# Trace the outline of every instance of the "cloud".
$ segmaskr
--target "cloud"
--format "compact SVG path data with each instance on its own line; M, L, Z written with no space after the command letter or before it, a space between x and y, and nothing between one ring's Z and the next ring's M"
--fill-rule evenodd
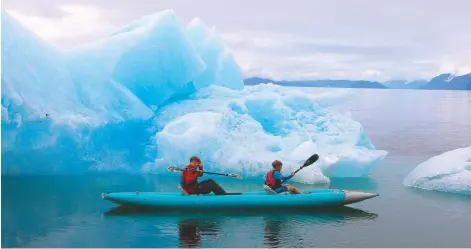
M134 0L3 0L4 8L15 11L17 17L43 37L61 47L69 47L92 41L143 15L172 8L185 24L195 17L199 17L218 31L234 53L246 76L262 76L280 79L330 78L365 79L382 81L392 79L427 79L444 72L465 73L471 71L471 14L471 0L439 1L417 0L378 1L370 0L344 1L340 0L324 1L301 0L295 1L285 1L261 0L249 2L233 0L220 1L202 0L189 1L185 0L140 0L138 5Z
M242 66L246 76L260 76L278 79L285 79L296 80L337 78L348 79L389 80L392 76L384 73L380 74L364 73L368 70L381 71L388 71L388 67L394 60L397 64L407 62L415 53L406 47L402 48L395 45L386 43L376 44L350 39L336 40L329 37L306 37L295 34L260 31L242 31L235 33L223 33L222 37L233 51L236 58Z
M364 71L363 70L362 75L365 76L366 78L373 77L380 77L382 74L382 72L377 70L372 69L368 69Z
M275 79L316 79L341 78L355 80L359 79L381 81L397 79L413 80L418 79L429 79L440 73L449 72L459 74L465 74L471 72L471 54L468 52L471 44L457 47L452 46L446 41L438 41L434 40L422 45L413 40L382 42L362 38L348 37L344 39L337 39L320 35L312 37L294 33L271 32L250 30L233 33L222 33L222 37L234 52L235 56L243 68L246 76L256 76L271 77ZM263 75L256 75L256 73L263 73Z
M45 40L49 42L61 45L63 47L67 47L79 45L78 40L83 42L103 36L116 27L106 19L106 11L92 6L80 5L73 4L75 5L62 5L57 8L61 13L61 15L51 18L37 16L27 15L15 10L7 10L12 16L25 26L37 34Z

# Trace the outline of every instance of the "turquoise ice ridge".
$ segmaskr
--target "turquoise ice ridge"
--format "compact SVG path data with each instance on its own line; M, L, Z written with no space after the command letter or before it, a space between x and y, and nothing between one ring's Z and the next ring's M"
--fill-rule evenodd
M404 180L403 183L406 186L423 189L437 191L468 195L471 195L471 147L465 147L443 153L443 154L433 157L417 166Z
M293 180L305 182L326 182L331 177L355 177L364 176L387 155L385 151L377 150L363 132L361 124L348 117L326 110L327 105L334 105L344 98L343 91L320 94L307 94L302 91L268 84L244 88L242 73L231 52L214 29L195 18L185 28L172 10L145 16L119 29L103 39L66 51L55 48L25 28L6 12L2 12L2 70L2 170L3 174L46 173L72 173L92 171L119 171L161 173L171 164L184 165L192 154L201 156L207 169L239 173L246 177L261 177L270 167L270 162L275 159L284 160L286 171L292 170L313 153L318 153L322 159Z

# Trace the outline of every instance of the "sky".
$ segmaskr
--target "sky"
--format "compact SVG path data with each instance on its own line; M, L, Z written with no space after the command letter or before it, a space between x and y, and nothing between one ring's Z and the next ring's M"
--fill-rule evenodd
M465 74L471 72L471 0L387 0L383 1L369 0L323 0L294 0L290 1L276 0L183 0L3 0L1 7L27 27L47 41L63 49L70 49L106 36L121 26L144 15L172 8L185 26L192 18L199 17L207 24L214 27L232 51L246 77L257 76L280 80L333 79L372 80L376 81L429 79L441 73Z

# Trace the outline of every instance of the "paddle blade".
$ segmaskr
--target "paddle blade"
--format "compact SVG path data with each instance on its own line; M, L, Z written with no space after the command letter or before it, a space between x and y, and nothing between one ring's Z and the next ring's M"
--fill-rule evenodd
M177 172L182 171L180 169L174 166L169 166L168 169L168 171L173 172Z
M302 167L306 167L312 164L318 160L319 158L318 154L315 154L313 155L305 161L305 162Z
M229 176L234 178L241 179L243 178L239 175L234 173L230 173L232 174L228 174Z

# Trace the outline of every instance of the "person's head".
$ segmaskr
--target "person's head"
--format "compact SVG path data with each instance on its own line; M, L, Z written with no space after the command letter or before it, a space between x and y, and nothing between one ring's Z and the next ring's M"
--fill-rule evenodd
M193 167L195 167L201 164L201 159L195 156L194 156L190 158L190 165Z
M274 160L272 164L273 168L274 169L280 171L282 167L283 164L282 163L280 160L275 160L275 162Z

